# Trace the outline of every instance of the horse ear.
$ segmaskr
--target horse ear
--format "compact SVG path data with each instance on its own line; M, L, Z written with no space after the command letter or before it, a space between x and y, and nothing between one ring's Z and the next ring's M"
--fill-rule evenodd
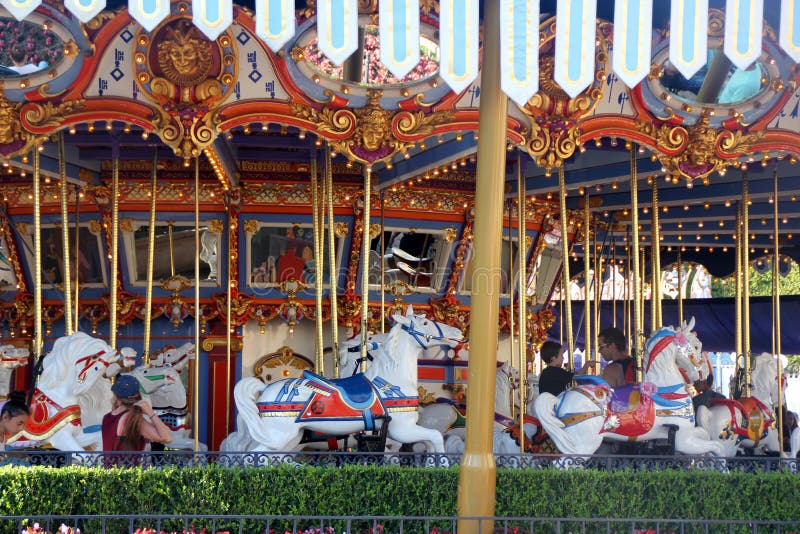
M694 316L692 316L689 321L688 325L683 329L687 332L692 332L694 329L695 324L695 320Z
M405 316L400 314L394 314L392 317L395 322L406 326L411 323L410 322L409 316Z
M414 314L413 310L413 306L410 304L409 304L406 310L405 316L411 316Z

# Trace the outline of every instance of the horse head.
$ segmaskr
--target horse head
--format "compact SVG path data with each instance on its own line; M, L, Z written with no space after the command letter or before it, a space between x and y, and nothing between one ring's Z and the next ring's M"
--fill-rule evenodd
M134 368L130 373L136 377L139 382L141 388L147 395L152 395L162 388L170 385L179 383L180 381L177 370L171 367L165 366L158 366L145 365Z
M18 347L8 344L0 346L0 367L10 369L26 365L28 361L28 357L30 353L28 349L23 347Z
M429 319L424 315L414 314L413 308L410 304L405 315L394 314L393 318L396 324L419 344L421 350L425 350L433 346L440 345L444 345L455 348L465 342L461 330L455 327Z
M339 364L341 376L351 376L359 372L361 367L361 336L359 334L339 344ZM367 339L366 345L368 354L367 359L369 364L373 356L372 351L376 350L386 341L387 334L370 334Z
M656 383L660 380L672 381L678 379L684 382L685 378L680 374L682 368L690 382L699 379L699 369L705 364L701 351L702 345L691 330L694 324L693 317L689 324L685 324L680 328L664 327L655 332L645 344L643 364L645 374L648 380Z
M785 406L785 377L781 376L782 383L778 383L778 362L772 353L764 352L754 358L753 368L751 372L751 381L752 385L751 392L752 396L757 398L769 407L776 406L780 398Z
M187 342L179 347L175 347L171 345L166 346L151 359L151 363L154 367L171 366L180 372L187 365L189 361L195 358L195 347L193 342Z

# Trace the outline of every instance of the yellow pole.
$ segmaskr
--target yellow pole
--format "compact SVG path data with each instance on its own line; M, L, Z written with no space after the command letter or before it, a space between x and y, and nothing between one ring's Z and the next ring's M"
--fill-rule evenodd
M566 206L566 197L567 193L563 165L558 169L560 218L561 236L562 266L562 279L564 291L562 300L564 304L564 311L563 320L565 327L565 335L567 340L570 368L574 368L573 358L574 354L574 346L571 303L568 230L568 218Z
M736 260L735 285L735 348L737 356L736 361L736 368L738 371L740 364L740 357L743 357L742 334L743 329L742 320L742 284L743 274L742 233L742 207L740 202L737 208L737 213L735 235L736 240L735 253Z
M76 330L79 330L79 295L80 291L79 280L80 279L79 274L80 273L79 264L80 251L79 246L80 222L80 197L81 195L79 186L76 186L75 191L75 200L76 198L75 213L75 267L76 265L74 276L75 281L74 304L74 326ZM65 303L65 304L68 309L71 303Z
M592 288L590 284L591 257L590 253L591 249L591 233L590 228L591 222L590 199L587 191L584 200L584 218L583 222L584 240L584 322L584 344L585 350L583 360L583 366L591 357L591 325L593 317L592 308ZM572 355L570 355L569 365L570 369L574 371L575 367ZM593 283L597 283L596 278L598 274L595 270L593 279Z
M777 374L776 378L778 385L778 409L777 413L778 427L778 436L781 454L783 453L783 428L784 424L783 415L783 391L781 349L780 291L779 268L780 256L779 233L778 217L779 215L779 207L778 172L776 167L773 174L773 199L774 235L773 239L774 249L773 274L773 301L774 309L773 313L774 351L776 360Z
M110 322L109 345L116 350L117 324L117 295L118 283L117 285L118 272L119 208L119 148L117 144L114 148L112 178L112 217L111 240L110 275L109 286L110 290L109 305Z
M157 182L157 172L158 154L157 149L154 149L151 172L151 179L149 223L148 244L145 308L144 331L144 339L143 360L145 364L149 363L151 351L152 298L154 259L154 253L156 222Z
M600 369L599 358L599 342L598 335L600 328L600 310L602 294L602 248L598 253L597 246L598 248L597 240L599 235L597 222L595 221L593 233L594 238L593 257L593 261L594 275L593 279L594 297L592 309L593 313L592 317L594 333L591 337L593 350L591 354L595 355L591 359L596 360L595 369L595 373L599 375Z
M313 237L315 272L315 300L316 310L315 315L316 337L315 360L315 372L324 376L323 345L324 347L322 312L322 287L324 267L322 259L323 244L321 242L324 234L320 217L320 199L317 155L315 150L311 159L311 192ZM334 359L338 356L334 352Z
M330 302L333 358L334 372L334 377L339 378L339 362L338 355L339 351L338 330L338 311L337 296L338 266L337 262L336 251L333 186L332 167L330 147L326 145L325 154L325 187L327 199L328 221L328 229L329 277L330 283L329 296Z
M642 378L642 356L640 348L640 337L642 333L641 323L643 314L642 289L642 281L640 269L639 241L638 192L638 184L636 150L632 147L630 151L630 161L631 217L632 239L631 243L632 251L633 301L633 317L630 342L632 355L635 359L636 371L636 381L641 384Z
M502 223L505 173L507 98L500 90L499 0L485 0L483 58L481 74L481 104L479 114L478 165L476 175L474 238L474 263L471 308L481 312L473 314L470 329L472 335L467 388L467 409L470 414L466 428L466 442L459 475L458 498L458 515L476 517L494 516L496 488L496 469L493 451L492 431L494 423L493 403L486 400L495 399L495 356L498 337L499 295L499 276L502 239ZM493 521L478 522L459 520L457 527L460 534L492 532Z
M63 274L62 279L65 309L65 332L67 336L73 333L73 327L72 314L70 313L71 297L71 278L69 240L69 229L68 196L69 192L66 173L66 165L64 139L63 130L59 134L59 165L61 206L62 232ZM79 267L76 261L76 272Z
M651 297L653 309L653 315L651 321L651 332L655 331L661 327L663 322L661 297L662 299L661 286L660 231L659 224L660 226L659 204L657 178L653 176L652 194L651 237L652 241L651 246L651 254L652 288Z
M743 325L742 337L744 356L746 385L745 388L745 396L751 397L751 378L750 327L749 300L750 297L749 252L749 192L746 172L743 176L742 189L743 194L742 213L742 262L743 289L742 294L742 327Z
M195 310L194 319L195 349L198 353L195 361L193 407L194 450L199 451L199 392L200 384L199 373L200 323L200 248L199 226L200 222L199 207L200 188L199 155L195 157L194 212L195 234L195 271L194 290ZM228 298L228 333L227 337L229 342L230 336L230 298Z
M231 334L232 298L232 291L235 279L234 275L237 264L233 260L231 240L231 232L227 231L229 255L226 282L226 352L226 431L230 431L230 413L231 385L232 363ZM232 215L230 194L227 195L227 213L229 224L232 225Z
M683 324L684 317L683 302L682 279L682 271L681 250L680 245L677 249L677 260L678 294L678 321L679 325Z
M370 247L370 237L371 181L372 168L367 164L364 175L364 194L363 217L363 233L362 240L361 265L362 269L361 276L361 326L360 330L361 338L361 372L366 371L367 357L368 315L369 288L368 283L369 266L368 262ZM335 353L334 357L339 357Z
M519 389L520 405L519 426L520 436L524 436L524 422L526 406L527 380L527 308L527 260L528 256L527 237L527 207L526 188L522 168L522 154L520 151L517 162L518 230L521 252L519 267L519 288L518 321L519 335L518 339L519 367L522 384ZM520 454L524 454L524 440L520 438Z
M33 148L33 192L34 200L33 204L34 212L34 263L33 274L34 296L34 361L38 364L42 356L43 341L42 324L42 281L41 277L42 261L41 234L41 198L40 189L41 175L39 146Z
M515 358L515 351L514 336L516 319L514 316L514 288L512 284L514 268L513 241L513 214L512 203L508 203L508 242L509 264L508 281L509 303L509 325L510 333L509 356L508 364L513 365ZM524 246L521 232L518 232L518 250L519 262L522 263L523 247ZM512 419L515 418L515 406L512 398L510 407Z

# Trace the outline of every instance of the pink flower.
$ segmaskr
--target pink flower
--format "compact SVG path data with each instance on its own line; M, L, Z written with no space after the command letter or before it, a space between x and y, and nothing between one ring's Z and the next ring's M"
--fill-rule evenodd
M657 391L657 387L654 383L650 382L643 382L641 385L641 391L647 395L650 396L654 395Z
M687 341L685 333L681 331L679 331L675 336L675 342L681 347L686 345Z

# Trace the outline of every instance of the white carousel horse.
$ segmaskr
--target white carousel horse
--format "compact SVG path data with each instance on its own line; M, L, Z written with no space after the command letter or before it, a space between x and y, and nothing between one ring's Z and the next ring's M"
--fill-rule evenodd
M418 426L417 358L426 347L435 343L446 343L454 346L461 342L461 330L418 316L410 307L405 315L394 315L395 322L385 342L375 351L374 360L365 373L338 380L331 380L306 371L303 378L295 378L278 381L265 386L258 378L248 377L240 380L233 390L239 416L239 428L247 433L222 443L221 450L236 450L230 447L244 443L252 450L283 451L295 449L301 440L304 429L332 435L344 435L375 428L375 418L390 415L392 419L387 430L388 437L402 443L429 442L435 452L444 452L443 439L440 432Z
M175 368L180 373L191 360L195 358L195 347L193 342L187 342L179 347L167 346L159 352L153 355L149 363L155 367L168 366Z
M112 395L109 382L104 376L107 368L119 359L119 354L104 341L79 332L56 339L51 351L44 357L42 373L35 389L31 406L31 416L22 432L8 439L8 443L18 447L48 444L56 449L64 451L80 451L90 446L98 450L102 449L100 426L103 415L111 410Z
M8 344L0 345L0 401L7 399L7 397L11 389L11 375L14 369L27 365L29 354L29 349L22 347L18 347Z
M712 438L719 439L725 446L728 454L732 456L741 449L752 449L761 454L768 451L777 453L780 449L777 428L771 425L775 420L773 408L779 403L779 387L777 379L777 361L771 353L764 353L754 357L754 366L751 372L751 396L732 400L722 399L715 401L711 408L701 407L697 414L698 423L705 429ZM785 396L783 396L783 403L785 407Z
M646 342L644 358L645 381L641 384L632 384L611 389L600 377L587 378L588 383L569 390L556 397L548 393L541 393L535 402L535 413L550 437L562 453L579 454L592 454L597 450L604 438L621 441L660 439L668 437L668 424L679 427L675 435L675 450L688 454L700 454L710 452L723 456L725 449L719 441L703 439L700 432L695 431L693 407L682 376L676 362L677 355L682 352L697 367L701 365L701 354L695 351L699 344L692 330L694 319L689 324L677 329L670 327L661 328Z
M156 414L169 427L173 440L169 445L169 449L177 449L194 450L194 440L191 436L191 427L189 420L186 389L180 377L180 372L187 362L194 357L194 345L190 342L177 349L168 349L146 365L139 366L132 370L131 374L136 377L145 393L149 395L150 401ZM207 446L199 442L199 450L207 451ZM175 366L164 362L175 361Z

